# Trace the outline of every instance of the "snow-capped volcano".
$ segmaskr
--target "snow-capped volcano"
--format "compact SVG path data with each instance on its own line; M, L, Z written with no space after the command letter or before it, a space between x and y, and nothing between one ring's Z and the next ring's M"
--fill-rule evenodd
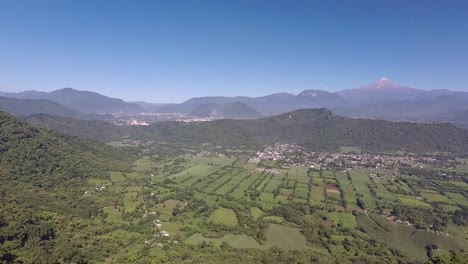
M411 99L415 98L419 95L424 92L424 91L406 86L404 86L394 83L387 78L384 77L368 85L362 86L356 88L345 90L337 92L346 99L352 101L356 103L374 103L384 101L395 101Z
M407 86L403 86L392 82L387 78L382 77L384 78L381 78L375 82L365 86L358 87L353 89L341 91L346 93L349 92L359 90L389 90L410 91L418 91L418 90Z
M389 79L385 78L381 78L378 82L376 87L378 88L382 88L384 87L393 85L390 81Z

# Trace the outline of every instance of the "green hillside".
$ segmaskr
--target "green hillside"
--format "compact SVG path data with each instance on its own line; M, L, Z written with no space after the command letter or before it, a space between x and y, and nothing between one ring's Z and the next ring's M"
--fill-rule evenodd
M28 123L44 128L62 133L68 135L70 135L82 138L95 140L103 142L107 142L115 140L119 140L127 136L130 132L131 127L117 126L105 121L95 120L86 120L71 118L41 114L35 114L25 118Z
M85 258L87 250L93 253L92 245L84 241L72 241L69 226L76 222L75 232L90 232L82 230L85 226L91 224L91 219L100 214L99 208L94 200L90 199L83 195L84 191L89 185L88 179L93 178L102 179L107 178L111 169L127 171L131 168L131 163L136 152L130 149L115 149L108 146L71 137L60 136L48 131L33 127L25 122L0 111L0 205L0 261L20 263L51 263L57 261L62 263L79 262ZM76 249L78 243L83 250Z
M368 152L403 150L422 153L426 152L445 151L465 154L468 150L468 131L446 124L428 124L347 118L334 115L325 109L300 110L263 119L249 120L219 120L210 122L188 123L171 122L155 124L146 128L144 136L149 139L163 141L176 142L207 143L238 146L242 145L257 146L278 142L295 143L317 151L338 151L339 146L356 146Z

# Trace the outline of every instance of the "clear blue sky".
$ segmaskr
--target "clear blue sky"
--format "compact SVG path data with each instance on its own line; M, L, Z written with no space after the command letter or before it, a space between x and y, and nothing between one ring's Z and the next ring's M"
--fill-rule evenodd
M369 83L381 77L388 77L394 82L422 89L437 89L468 90L468 0L433 1L429 0L381 1L348 0L338 1L304 1L286 0L282 1L224 0L214 1L196 0L192 1L70 0L0 0L0 91L42 90L49 91L69 86L79 90L90 90L127 100L143 100L155 102L179 102L194 96L215 95L241 95L258 96L282 91L296 93L306 89L328 89L332 91L351 88Z

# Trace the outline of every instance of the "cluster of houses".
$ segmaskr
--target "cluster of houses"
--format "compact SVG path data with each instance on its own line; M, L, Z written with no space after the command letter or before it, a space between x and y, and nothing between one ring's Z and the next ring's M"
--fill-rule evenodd
M162 224L160 220L159 219L154 221L155 227L155 231L154 238L159 238L164 239L165 243L170 243L177 244L180 242L176 240L172 241L168 240L170 237L170 236L169 232L162 230L161 231L162 225ZM152 243L151 241L152 239L149 240L145 239L144 244L149 245L162 247L163 245L163 241L159 240L161 242L157 242L157 241Z
M273 161L279 160L283 161L289 159L294 155L295 155L306 152L304 148L300 146L293 144L279 143L277 143L272 146L268 146L262 151L257 151L255 159L260 160L275 160Z
M375 169L387 171L394 170L396 166L419 167L436 163L437 159L430 157L403 155L396 156L372 154L336 153L318 152L308 152L303 147L293 144L276 143L274 145L265 147L264 151L258 151L252 159L259 160L266 160L281 161L283 167L287 168L291 166L306 166L315 169L325 169L333 167L338 167L342 169Z

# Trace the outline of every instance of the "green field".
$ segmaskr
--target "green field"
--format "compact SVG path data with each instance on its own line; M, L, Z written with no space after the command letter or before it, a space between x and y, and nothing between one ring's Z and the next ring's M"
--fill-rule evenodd
M118 210L114 208L110 207L106 207L102 210L106 213L107 213L106 221L107 221L110 223L115 223L117 224L122 222L122 213Z
M238 222L237 217L235 213L232 209L222 208L218 208L212 213L208 219L208 221L212 222L216 224L224 225L229 226L237 226Z
M117 184L122 183L127 181L127 178L125 177L125 173L121 172L110 172L110 175L111 181Z
M447 196L441 195L437 192L429 190L417 190L421 192L421 197L426 200L430 203L442 203L453 204L453 203Z
M332 221L336 224L340 224L342 226L346 228L354 229L357 225L356 217L353 215L348 213L344 213L332 212L334 213L329 213L329 216Z
M276 224L269 224L266 236L267 240L266 241L266 247L277 247L287 249L296 250L300 250L306 248L306 242L304 236L301 234L299 229L284 226Z
M250 212L253 218L256 219L260 218L264 213L262 210L257 207L252 207L251 209L250 207Z
M355 188L356 192L356 196L362 195L362 201L363 199L365 209L369 209L371 210L376 208L376 203L370 191L369 187L372 183L369 178L366 172L364 171L351 171L350 173L352 180L352 182Z
M255 239L249 236L228 234L220 238L206 238L202 236L203 235L198 233L193 235L184 241L187 243L196 245L201 243L204 241L211 243L217 246L220 246L222 242L227 242L231 247L238 248L263 248Z
M402 204L409 206L419 207L423 207L430 208L430 205L421 200L414 196L401 195L397 195L398 198Z
M275 223L280 224L284 222L284 218L283 217L275 216L267 216L263 218L263 221L266 222Z
M126 194L125 192L123 199L125 210L125 212L132 212L136 210L140 205L141 203L138 196L139 196L137 192L127 192Z
M459 193L446 193L446 196L456 203L460 205L468 207L468 199L466 197Z
M310 201L311 205L323 205L323 204L325 200L324 191L323 187L313 186L311 186L310 189Z

